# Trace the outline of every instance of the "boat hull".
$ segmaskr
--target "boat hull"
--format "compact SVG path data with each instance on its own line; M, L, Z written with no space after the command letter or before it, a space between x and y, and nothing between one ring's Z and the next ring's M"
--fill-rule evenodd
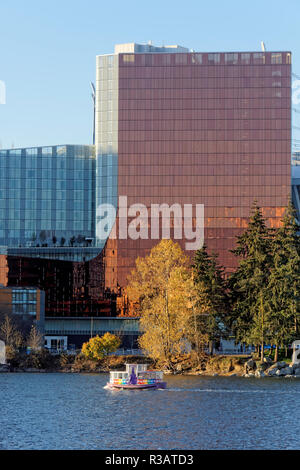
M161 383L153 384L138 384L134 385L130 384L115 384L107 383L107 387L110 389L125 389L132 390L151 389L165 389L166 387L166 382L159 382Z

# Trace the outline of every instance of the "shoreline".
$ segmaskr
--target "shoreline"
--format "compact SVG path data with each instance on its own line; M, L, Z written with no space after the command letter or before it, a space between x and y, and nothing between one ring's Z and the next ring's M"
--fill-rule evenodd
M165 362L155 362L146 357L136 356L109 356L100 361L95 361L87 360L80 355L66 357L65 355L57 356L47 356L47 361L41 361L35 362L36 356L31 357L27 356L22 358L19 363L13 363L4 365L0 365L0 373L59 373L74 374L79 373L90 374L107 374L111 371L116 370L125 370L125 363L147 363L150 369L157 370L162 370L166 376L171 375L175 375L201 377L238 377L249 378L253 377L257 378L272 377L300 377L300 364L290 364L284 361L278 361L275 363L269 358L264 358L264 363L247 356L208 356L204 355L197 358L191 354L186 354L172 358L172 368L168 367Z

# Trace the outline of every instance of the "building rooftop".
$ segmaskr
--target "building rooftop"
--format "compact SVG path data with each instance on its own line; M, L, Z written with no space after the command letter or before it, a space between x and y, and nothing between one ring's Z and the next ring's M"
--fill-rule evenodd
M115 44L114 54L125 53L160 53L158 52L165 53L171 53L190 52L189 49L178 45L154 46L150 40L147 44L128 43L122 44Z

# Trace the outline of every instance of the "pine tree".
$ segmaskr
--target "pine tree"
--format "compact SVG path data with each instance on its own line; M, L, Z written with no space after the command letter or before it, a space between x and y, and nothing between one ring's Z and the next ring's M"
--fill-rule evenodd
M272 248L273 266L268 285L268 303L271 321L270 329L271 339L276 348L275 353L276 362L278 358L278 347L285 346L299 335L300 323L299 325L300 315L300 239L298 233L299 227L296 221L296 213L291 201L289 201L281 226L275 233L272 243Z
M217 264L217 254L209 254L205 245L196 252L193 265L194 282L198 292L198 310L205 312L205 319L202 317L202 324L205 323L205 331L209 338L210 350L212 354L214 342L227 335L227 330L226 325L228 321L229 305L227 291L227 286L224 275L224 269Z
M237 248L231 251L239 258L239 265L237 269L230 278L232 309L231 328L237 340L249 344L261 345L262 357L268 329L269 320L266 308L268 282L272 265L271 246L271 231L266 227L266 223L256 202L252 206L251 214L247 230L237 238Z

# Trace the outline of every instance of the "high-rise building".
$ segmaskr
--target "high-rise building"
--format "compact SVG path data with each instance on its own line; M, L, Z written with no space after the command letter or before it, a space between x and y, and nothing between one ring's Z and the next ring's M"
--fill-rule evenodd
M5 150L0 150L0 284L11 288L20 287L37 288L45 291L45 313L47 317L68 316L104 316L114 314L114 302L105 297L104 288L102 255L97 256L100 250L94 247L95 225L95 151L93 146L67 145Z
M96 153L93 146L60 146L23 149L0 150L0 284L11 287L33 287L45 291L45 317L96 317L116 315L116 297L120 295L137 257L146 255L161 237L166 237L164 205L174 212L181 208L187 205L193 209L187 228L195 232L203 222L204 244L219 255L219 261L229 272L235 268L236 260L230 251L235 245L236 237L247 228L251 206L255 199L271 227L278 227L291 191L291 52L252 52L208 53L192 52L180 46L157 46L133 44L116 45L114 54L97 56L95 127ZM171 217L170 237L176 239L185 250L191 241L184 228L179 235L176 217ZM126 211L134 205L147 211L140 215L134 237L127 233L135 218L134 211ZM204 220L196 218L196 206L200 206ZM155 217L150 218L153 204L158 211ZM192 258L195 251L186 250Z
M230 251L235 245L236 237L247 227L251 206L255 199L271 227L278 227L291 191L291 52L253 52L209 53L191 52L178 46L155 47L151 45L126 44L116 46L114 54L97 56L96 99L96 164L97 168L96 191L96 238L99 246L105 245L105 285L114 291L126 285L126 279L138 256L144 256L158 240L150 239L151 222L145 222L149 232L149 239L118 237L118 228L131 220L123 220L118 201L119 196L127 196L127 205L142 204L150 211L151 204L204 205L204 241L209 250L219 253L219 261L230 272L237 263ZM118 211L107 226L111 228L115 224L117 237L106 239L99 229L103 214L102 203L112 204ZM179 241L184 249L186 239ZM197 222L193 217L193 229Z

